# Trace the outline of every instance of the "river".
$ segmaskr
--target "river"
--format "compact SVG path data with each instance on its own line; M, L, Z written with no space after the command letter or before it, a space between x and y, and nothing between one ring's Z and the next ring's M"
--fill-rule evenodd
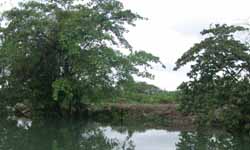
M0 122L0 150L250 150L250 140L248 136L239 135L233 135L220 130L193 130L195 129L187 130L178 130L178 128L173 129L166 127L147 127L140 123L131 125L123 125L119 123L115 124L103 123L99 123L94 121L80 120L60 120L56 119L40 120L31 120L23 118L16 119L2 119Z

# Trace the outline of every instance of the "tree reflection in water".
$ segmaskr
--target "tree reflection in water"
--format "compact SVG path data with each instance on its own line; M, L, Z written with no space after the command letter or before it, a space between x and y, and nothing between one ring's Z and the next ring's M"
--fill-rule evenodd
M234 136L228 133L224 132L211 131L209 132L202 130L191 132L173 132L177 134L172 134L166 130L151 130L141 126L110 126L92 122L78 121L60 121L56 120L44 121L33 121L32 126L28 128L24 127L17 127L18 121L10 121L0 120L0 150L144 150L145 147L151 146L150 148L154 147L157 149L197 150L249 150L250 144L250 140L248 136L236 135ZM138 135L143 138L138 139ZM173 148L169 146L173 144ZM143 146L137 144L143 144Z
M239 134L235 135L230 134L226 132L218 131L209 132L207 131L196 131L194 132L181 132L179 136L179 141L176 145L176 150L249 150L250 148L250 137L246 135Z
M110 138L105 135L103 128L100 128L99 124L91 123L92 124L87 124L80 122L67 122L63 121L55 122L45 122L33 123L31 128L27 129L26 127L17 128L15 122L11 121L0 121L0 150L116 150L120 149L125 150L134 150L135 148L132 140L130 140L131 136L132 135L128 135L124 142L114 138ZM20 125L20 120L18 120L19 122Z

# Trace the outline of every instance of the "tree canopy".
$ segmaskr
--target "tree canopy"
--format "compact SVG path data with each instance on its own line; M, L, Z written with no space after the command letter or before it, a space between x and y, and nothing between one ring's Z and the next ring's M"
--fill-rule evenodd
M159 58L151 54L144 51L135 51L123 35L127 32L126 26L135 26L135 21L144 18L128 9L125 9L121 2L114 0L93 0L89 1L65 0L34 0L21 3L16 7L4 12L1 17L0 38L0 81L2 98L8 101L8 104L13 104L18 101L27 101L37 107L42 108L58 105L62 108L70 109L78 104L96 100L112 95L119 87L119 83L133 80L133 76L140 76L150 78L154 76L146 69L151 68L152 63L160 63ZM121 49L128 50L129 54L122 53Z
M209 123L214 122L219 122L231 129L240 128L238 129L249 128L250 118L250 100L249 102L250 94L250 81L249 83L250 75L250 52L249 45L236 37L236 33L239 37L244 32L248 32L248 29L243 27L237 26L219 25L217 24L208 29L203 30L201 33L205 38L200 42L196 44L183 54L182 57L177 60L175 70L177 70L184 65L191 62L191 71L187 74L190 80L181 84L179 88L181 92L180 101L181 110L187 113L191 113L199 117L199 119Z

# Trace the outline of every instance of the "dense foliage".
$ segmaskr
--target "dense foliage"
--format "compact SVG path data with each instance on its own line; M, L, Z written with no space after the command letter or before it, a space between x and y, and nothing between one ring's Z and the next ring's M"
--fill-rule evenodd
M134 75L150 78L153 76L146 70L153 63L160 63L159 58L143 51L134 51L132 47L125 38L124 34L128 25L135 26L134 22L142 17L124 8L121 2L114 0L93 0L88 2L72 0L34 0L21 3L16 7L4 12L1 17L0 40L0 69L1 101L5 101L9 105L19 102L26 102L37 108L62 108L72 111L78 107L80 103L84 103L109 97L121 89L120 84L132 80ZM128 50L129 54L122 53L120 49Z
M180 107L182 111L196 115L201 122L211 123L214 122L223 124L226 127L230 129L249 129L250 117L250 50L248 44L235 37L240 37L244 32L248 32L246 28L237 26L220 25L216 25L208 29L204 30L200 33L205 37L201 42L196 44L187 51L183 55L176 63L176 70L186 64L191 62L191 71L187 74L190 79L190 81L182 83L179 87L180 91Z

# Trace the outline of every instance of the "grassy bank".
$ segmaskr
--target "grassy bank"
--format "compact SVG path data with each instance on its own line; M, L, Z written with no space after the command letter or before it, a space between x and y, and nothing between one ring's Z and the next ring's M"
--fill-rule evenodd
M138 104L163 104L174 103L178 103L178 91L165 91L161 90L153 93L148 93L132 91L133 92L126 92L117 96L103 100L101 103L119 103Z

